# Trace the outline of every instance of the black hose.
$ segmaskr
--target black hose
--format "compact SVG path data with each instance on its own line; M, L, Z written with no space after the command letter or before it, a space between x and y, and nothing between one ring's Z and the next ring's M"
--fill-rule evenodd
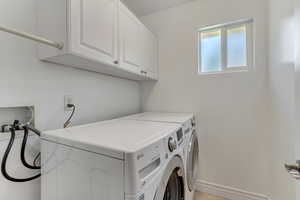
M38 153L34 159L34 163L33 161L34 166L39 167L37 166L41 166L37 164L37 163L41 156L41 153Z
M36 135L40 137L41 136L41 132L35 128L29 125L26 125L26 126L28 129L29 130L36 134ZM35 156L33 164L35 167L41 166L37 164L38 160L40 159L41 153L39 153Z
M21 160L23 164L26 168L33 169L41 169L41 167L40 166L36 166L29 164L26 160L25 155L26 145L27 143L29 130L28 129L25 125L23 128L24 130L24 134L21 150Z
M27 124L26 128L34 133L40 137L41 136L41 132L38 130L28 125Z
M40 177L42 175L40 174L39 174L35 176L27 178L21 179L14 178L9 175L6 170L6 166L8 157L14 143L15 139L15 129L13 128L10 129L11 133L11 136L6 150L3 157L1 165L1 171L4 177L8 180L14 182L26 182L31 181L35 179Z

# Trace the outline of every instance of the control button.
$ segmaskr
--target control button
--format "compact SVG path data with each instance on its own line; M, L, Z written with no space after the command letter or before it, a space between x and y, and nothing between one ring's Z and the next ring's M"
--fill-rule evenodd
M177 147L175 139L172 137L170 137L168 142L168 146L171 153L172 152L175 150L176 150Z

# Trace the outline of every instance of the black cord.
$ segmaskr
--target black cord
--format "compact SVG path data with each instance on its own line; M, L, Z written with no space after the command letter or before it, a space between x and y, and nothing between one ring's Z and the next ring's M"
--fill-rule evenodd
M41 153L38 153L35 158L33 163L35 167L41 166L37 164L37 163L41 156Z
M14 143L15 139L15 129L13 128L10 129L11 135L11 136L6 150L3 157L1 165L1 171L4 177L8 180L14 182L26 182L31 181L35 179L40 177L42 175L40 174L39 174L35 176L23 179L19 179L11 177L7 172L6 169L7 160L10 152Z
M26 161L25 154L26 146L28 138L28 134L29 132L28 127L24 126L23 128L24 130L24 134L21 150L21 160L23 164L26 168L33 169L41 169L41 167L39 166L34 166L30 164Z
M71 115L70 116L66 122L64 124L64 128L67 128L71 122L71 120L73 117L75 113L75 110L76 108L74 104L69 104L67 105L69 108L73 108L72 111Z

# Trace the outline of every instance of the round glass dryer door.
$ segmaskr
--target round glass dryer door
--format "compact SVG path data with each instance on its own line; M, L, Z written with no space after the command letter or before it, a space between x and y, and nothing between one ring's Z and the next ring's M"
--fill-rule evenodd
M179 176L177 171L175 170L174 170L171 175L168 181L168 183L166 187L164 195L163 200L182 200L183 198L183 182L181 177Z
M184 171L182 159L181 159L177 156L175 156L169 163L165 170L164 169L164 174L160 183L157 189L157 191L155 195L154 200L185 200L184 195L185 191L184 188Z
M199 147L197 135L195 130L191 136L190 140L188 144L187 161L187 184L190 191L193 191L195 188L195 186L198 174L199 166L198 168L199 162Z

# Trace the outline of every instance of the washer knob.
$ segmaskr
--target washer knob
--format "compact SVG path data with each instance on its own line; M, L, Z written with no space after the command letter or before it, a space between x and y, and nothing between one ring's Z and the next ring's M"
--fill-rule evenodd
M172 151L176 150L177 146L175 139L172 137L170 137L168 141L168 145L170 152L174 152Z

